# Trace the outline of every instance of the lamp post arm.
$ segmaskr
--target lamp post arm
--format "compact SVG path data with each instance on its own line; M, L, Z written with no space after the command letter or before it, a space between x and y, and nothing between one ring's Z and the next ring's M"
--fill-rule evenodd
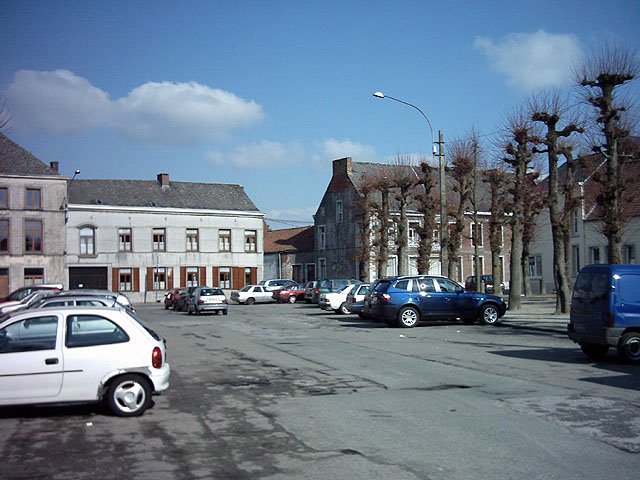
M426 121L429 127L431 134L432 142L432 146L435 142L434 141L434 135L432 126L429 119L428 118L424 112L418 107L417 106L410 103L394 97L385 94L383 98L388 98L395 101L411 107L418 111L424 118Z

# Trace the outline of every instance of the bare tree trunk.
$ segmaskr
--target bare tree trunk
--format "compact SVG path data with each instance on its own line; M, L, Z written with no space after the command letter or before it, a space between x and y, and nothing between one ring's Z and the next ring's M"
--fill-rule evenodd
M522 270L520 260L522 257L522 245L523 227L521 223L517 222L513 222L512 227L512 246L511 251L510 274L509 305L509 310L520 310L521 305Z

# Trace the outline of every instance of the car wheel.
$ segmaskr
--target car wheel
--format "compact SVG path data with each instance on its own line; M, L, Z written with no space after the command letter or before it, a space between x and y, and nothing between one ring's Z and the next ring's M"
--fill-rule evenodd
M106 401L108 406L115 415L123 417L140 416L151 404L151 387L148 381L144 378L138 375L132 374L127 374L114 378L110 383L106 395Z
M227 310L224 310L222 311L223 315L227 315L228 311L227 313Z
M196 315L200 315L201 313L201 311L196 307L194 307L194 312Z
M245 303L247 304L245 305L251 305L255 304L255 299L251 297L252 298L248 298Z
M298 298L292 295L288 297L288 303L292 304L295 303L296 303L297 299Z
M416 325L420 318L419 312L413 307L408 306L400 309L398 315L398 319L397 323L400 327L409 328L413 327Z
M169 308L168 304L165 303L164 308L166 310L170 309Z
M593 344L585 343L581 343L580 346L581 349L586 356L593 360L601 360L607 355L609 348L607 345Z
M640 363L640 332L631 332L622 336L617 348L618 355L625 361L635 363Z
M346 303L342 303L339 308L339 313L345 315L351 314L347 307Z
M192 313L191 309L190 309L188 306L186 310L188 315L191 315Z
M496 306L491 304L483 306L480 311L479 318L480 322L485 325L494 325L498 323L499 317L500 319L498 310Z

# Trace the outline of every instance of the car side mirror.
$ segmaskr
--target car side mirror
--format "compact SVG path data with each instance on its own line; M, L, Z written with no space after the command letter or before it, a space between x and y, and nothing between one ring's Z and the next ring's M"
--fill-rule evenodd
M464 291L465 291L463 287L458 286L457 288L456 286L455 292L458 293L464 293Z

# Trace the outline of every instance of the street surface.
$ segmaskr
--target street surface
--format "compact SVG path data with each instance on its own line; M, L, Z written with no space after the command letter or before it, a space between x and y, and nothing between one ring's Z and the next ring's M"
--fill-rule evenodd
M172 373L170 390L155 398L155 405L140 418L116 419L97 406L0 408L0 479L7 479L321 479L563 479L637 478L640 467L640 367L620 363L612 350L604 362L592 364L563 332L567 321L551 319L552 308L545 312L509 314L499 327L466 326L461 323L429 323L407 330L320 311L316 306L301 304L230 305L228 315L192 315L164 310L160 304L139 305L138 311L151 327L167 339Z

